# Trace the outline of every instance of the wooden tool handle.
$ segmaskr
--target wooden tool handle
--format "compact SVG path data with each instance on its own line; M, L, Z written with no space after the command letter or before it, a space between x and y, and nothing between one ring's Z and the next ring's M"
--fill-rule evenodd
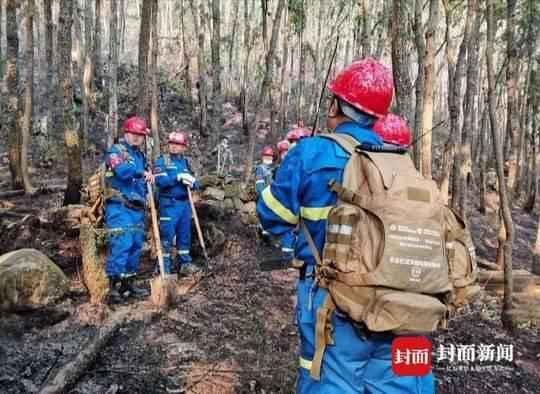
M209 259L204 241L204 240L197 214L194 204L192 195L191 190L191 189L188 185L187 189L188 193L188 196L194 220L197 232L203 253L206 260L207 261Z
M160 275L163 279L165 278L164 265L164 261L162 252L157 213L152 187L150 183L147 183L148 198L151 214L152 227L154 240L156 248L156 252L158 259L159 267L160 271Z

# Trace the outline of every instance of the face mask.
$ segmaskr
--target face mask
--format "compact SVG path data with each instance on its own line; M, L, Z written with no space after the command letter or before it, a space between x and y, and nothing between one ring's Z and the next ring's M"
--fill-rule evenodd
M273 161L270 157L269 159L265 158L263 159L263 163L267 165L271 165L273 162Z

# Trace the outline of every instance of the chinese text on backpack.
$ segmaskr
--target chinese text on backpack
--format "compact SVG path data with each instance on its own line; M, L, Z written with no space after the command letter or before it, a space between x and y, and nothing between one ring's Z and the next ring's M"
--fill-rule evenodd
M317 312L316 335L316 348L311 370L312 378L319 379L324 346L332 344L330 316L337 309L346 314L357 327L366 327L369 331L402 334L415 334L430 333L445 325L451 312L468 303L478 291L476 262L473 244L463 221L445 206L435 182L423 178L416 170L409 156L405 154L361 151L353 137L342 134L329 134L324 136L335 141L350 154L344 173L342 186L333 181L329 186L338 196L337 205L331 209L327 220L326 241L322 258L311 248L317 260L315 276L319 286L327 289L329 294Z

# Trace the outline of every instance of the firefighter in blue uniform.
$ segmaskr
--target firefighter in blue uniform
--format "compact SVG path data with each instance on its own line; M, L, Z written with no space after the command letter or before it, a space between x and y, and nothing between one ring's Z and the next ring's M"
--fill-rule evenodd
M187 136L178 129L168 135L169 153L159 157L154 166L154 173L159 192L160 226L160 232L164 258L165 272L172 273L173 265L171 254L174 239L176 238L176 267L180 274L190 274L198 272L199 268L193 263L190 255L191 241L191 225L192 215L187 188L197 190L199 186L190 168L187 160L183 155L187 148L188 142Z
M263 190L269 185L270 185L274 174L273 162L274 160L274 152L271 146L265 146L262 151L262 163L258 165L255 169L255 188L257 196L257 199L259 199ZM261 233L262 238L264 242L268 244L271 242L270 235L267 231L260 227Z
M146 171L146 160L140 148L145 141L148 131L146 120L135 116L124 120L123 129L125 134L124 139L110 148L106 154L106 167L104 196L105 202L105 224L108 235L108 256L106 264L106 271L110 284L109 298L112 303L121 302L124 296L129 295L143 297L148 295L148 291L135 285L134 280L139 268L139 262L145 234L146 182L153 182L152 172Z
M398 394L416 393L433 394L433 378L431 374L421 377L393 375L391 364L391 346L393 335L387 334L360 332L344 314L334 313L332 317L334 344L326 347L322 360L320 380L313 379L309 374L315 350L315 328L318 310L327 294L326 290L318 287L313 279L314 268L316 263L303 232L299 231L295 249L295 257L303 263L297 285L297 320L300 336L300 354L297 387L297 393L343 394L358 393ZM324 248L327 214L337 200L337 196L328 189L328 181L335 179L341 182L348 155L342 148L331 140L320 137L302 139L287 155L277 172L272 185L264 190L257 206L257 212L264 228L274 235L279 236L295 229L301 220L305 223L319 252ZM391 72L383 65L371 58L353 63L338 74L328 88L333 93L327 117L327 127L337 133L348 134L359 142L382 145L383 140L370 129L376 119L385 116L392 100L393 88Z

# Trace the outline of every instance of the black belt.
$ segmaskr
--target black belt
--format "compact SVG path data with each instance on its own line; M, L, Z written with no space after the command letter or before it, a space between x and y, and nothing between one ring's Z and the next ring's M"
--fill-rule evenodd
M165 198L163 199L168 199L180 202L187 202L188 200L188 198L186 197L174 197L166 195L160 195L160 199Z
M126 199L117 197L113 197L106 201L110 202L114 202L119 203L130 209L144 211L145 207L144 203L140 201L130 201Z

